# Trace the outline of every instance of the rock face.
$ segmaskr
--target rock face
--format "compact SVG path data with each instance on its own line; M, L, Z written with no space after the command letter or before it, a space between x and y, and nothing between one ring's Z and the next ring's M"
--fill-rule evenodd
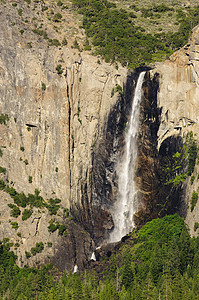
M125 130L128 119L135 86L140 70L130 73L124 68L100 62L100 58L92 56L71 47L74 37L70 38L67 45L56 44L55 39L65 38L65 31L61 26L50 36L54 24L50 23L51 16L45 12L46 18L43 22L45 27L43 31L33 23L37 15L41 15L42 5L34 9L32 2L29 8L23 3L17 3L23 11L20 19L15 6L8 2L0 14L1 23L0 32L0 121L0 157L1 185L0 198L1 212L0 219L1 223L0 239L9 238L13 245L12 249L18 254L18 264L22 266L26 264L33 265L51 261L61 270L71 271L76 264L82 270L88 263L95 248L106 240L113 224L110 208L117 196L117 180L115 165L123 150ZM192 234L198 233L194 229L195 222L199 222L198 212L199 206L197 202L192 210L189 205L193 191L199 192L198 177L199 167L195 166L193 174L176 185L167 183L177 175L181 176L186 172L188 159L183 148L187 135L192 131L193 138L198 142L199 101L198 77L199 71L198 59L199 51L199 28L196 28L188 45L174 54L169 60L160 64L153 70L147 71L143 88L144 96L141 104L139 138L138 144L139 154L136 175L140 198L140 209L134 217L138 227L150 219L177 211L185 217ZM8 204L14 204L13 200L2 186L2 180L19 193L34 194L36 188L47 204L39 208L27 205L28 209L32 209L32 215L24 222L20 214L16 219L12 215ZM176 174L164 171L169 156L171 163L174 155L178 159L183 158ZM60 198L61 202L57 214L53 214L47 208L50 202L46 199ZM57 230L50 232L48 227L51 223L65 225L64 235L59 235ZM44 244L43 252L30 256L26 254L40 242ZM71 21L71 15L67 11L63 16ZM79 33L80 47L83 42L83 33ZM51 9L58 10L53 3ZM33 12L29 20L30 8ZM52 38L46 37L44 31ZM21 213L26 209L22 206Z
M10 187L14 187L17 192L21 192L34 194L36 188L45 199L58 197L62 200L61 207L71 209L77 225L70 226L69 234L74 231L72 245L83 242L79 251L85 254L82 260L86 261L93 250L93 237L100 241L105 231L113 226L110 215L105 204L101 205L98 188L93 171L100 172L99 157L101 161L111 153L106 145L102 146L103 140L106 133L106 128L117 128L108 123L115 120L110 118L111 110L124 105L118 101L121 97L119 92L126 86L127 70L121 66L117 67L105 63L101 64L98 58L71 48L71 40L68 46L50 46L39 31L39 35L33 32L34 27L30 18L29 14L37 14L26 7L26 3L20 4L16 8L9 3L0 12L1 24L0 35L1 39L0 46L1 57L0 62L0 111L1 117L7 113L9 120L5 123L0 124L0 145L2 153L0 160L0 166L6 169L6 173L2 175L2 179L8 182ZM45 256L54 257L64 252L63 247L69 247L68 253L71 252L73 259L68 255L69 264L66 269L70 270L76 262L79 266L85 264L77 262L74 254L77 250L71 250L69 246L61 246L70 242L59 236L56 243L53 235L57 236L57 232L49 234L47 228L52 217L47 211L43 213L35 208L32 217L23 223L20 215L17 219L9 217L10 209L6 210L4 199L5 195L2 191L1 201L5 206L1 221L1 238L8 237L14 242L20 244L16 251L21 253L22 261L31 265L35 261L44 261ZM29 251L40 240L52 243L52 249L44 251L39 260L34 257L27 260L25 254L25 250ZM22 238L17 235L17 231L9 225L9 218L11 223L17 221L20 229L25 223L26 229L23 228ZM77 230L82 225L87 231L85 240L78 236ZM68 224L62 217L54 216L57 221ZM37 219L39 223L39 231L35 235L35 223ZM105 140L112 144L111 137L111 131ZM20 7L23 11L21 19L17 12ZM37 11L40 16L42 7L37 7ZM124 106L120 109L125 119ZM14 202L8 197L6 204ZM24 34L19 30L23 24ZM44 19L44 24L49 26ZM51 38L61 37L56 35ZM95 237L98 230L99 236ZM95 200L93 194L97 195ZM81 250L84 244L85 249Z
M189 44L172 55L169 60L159 64L147 74L144 90L144 98L141 107L140 123L141 123L140 129L139 148L140 152L138 160L137 179L137 183L140 190L140 197L143 207L135 217L138 226L147 220L156 217L161 216L166 213L173 213L177 211L180 215L184 217L190 229L192 235L197 234L196 229L194 232L194 224L199 221L198 208L198 201L193 209L191 209L191 200L193 192L198 192L199 187L198 182L198 165L194 163L193 173L186 178L182 178L187 172L189 158L185 151L189 144L188 139L192 136L192 143L198 144L199 138L198 134L199 130L199 117L198 113L199 107L198 95L199 91L198 84L198 73L199 69L198 60L199 27L196 27L193 31ZM168 168L170 174L164 170Z

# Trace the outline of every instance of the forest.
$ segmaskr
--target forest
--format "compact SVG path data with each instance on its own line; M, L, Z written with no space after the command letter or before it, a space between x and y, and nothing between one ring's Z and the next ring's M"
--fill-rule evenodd
M176 214L153 220L145 225L139 230L134 230L128 237L125 242L121 243L118 251L112 251L112 255L103 257L97 262L91 264L87 271L71 274L62 274L50 264L42 266L38 269L26 267L20 268L15 264L16 256L10 249L9 240L5 238L0 245L0 299L45 299L49 300L76 299L117 300L138 299L199 299L199 277L198 273L199 269L199 238L191 238L187 227L182 219Z
M199 6L189 9L185 12L179 9L177 12L177 20L179 24L179 27L177 32L168 31L170 32L161 31L163 32L146 33L142 27L135 26L134 21L135 16L131 11L130 13L124 9L117 9L115 3L105 0L101 1L97 0L73 0L73 6L78 9L78 12L83 15L83 27L94 48L94 54L98 54L102 56L106 62L111 62L118 61L124 66L128 66L129 68L133 68L149 64L162 59L168 58L173 52L186 44L190 35L192 28L198 24L199 20ZM145 18L149 17L158 11L159 14L169 10L173 10L173 8L162 5L161 6L157 6L153 9L142 9L142 13ZM88 50L88 39L85 49Z

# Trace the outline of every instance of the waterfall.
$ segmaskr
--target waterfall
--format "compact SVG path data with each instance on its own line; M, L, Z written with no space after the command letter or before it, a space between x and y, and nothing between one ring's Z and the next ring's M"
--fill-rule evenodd
M132 104L131 114L129 122L127 128L127 132L125 138L125 146L124 153L116 168L116 172L118 176L118 196L116 201L111 211L114 223L114 228L109 237L109 242L114 242L118 241L132 230L134 226L133 220L133 216L138 209L137 192L135 183L134 176L135 165L137 157L137 142L136 138L139 124L139 117L140 105L142 93L142 86L145 74L145 72L141 72L139 76L136 87L134 97Z

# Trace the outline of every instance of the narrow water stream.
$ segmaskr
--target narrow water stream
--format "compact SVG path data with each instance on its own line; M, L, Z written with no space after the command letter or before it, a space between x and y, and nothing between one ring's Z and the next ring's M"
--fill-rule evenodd
M133 216L138 209L137 191L134 178L135 172L135 165L137 157L137 135L139 124L139 120L140 104L142 96L142 85L144 80L145 72L141 72L139 76L136 86L134 97L132 104L131 114L129 122L127 128L127 132L125 138L125 146L124 153L117 165L116 170L118 177L118 196L113 208L111 212L113 217L114 225L114 230L110 233L109 242L114 242L118 241L132 230L134 226L133 220Z

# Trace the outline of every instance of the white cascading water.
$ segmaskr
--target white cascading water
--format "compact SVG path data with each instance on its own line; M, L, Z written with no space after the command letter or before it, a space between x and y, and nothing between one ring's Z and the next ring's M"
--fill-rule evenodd
M139 123L139 117L140 105L142 93L142 86L145 74L145 72L141 72L139 76L136 87L133 101L130 119L128 126L126 135L125 140L125 147L123 156L121 160L117 165L116 170L118 177L118 197L111 212L113 218L114 224L114 228L109 237L109 242L116 242L118 241L132 230L134 226L133 220L133 216L138 210L138 202L136 198L137 191L135 183L134 176L135 165L137 157L137 139L136 139Z

